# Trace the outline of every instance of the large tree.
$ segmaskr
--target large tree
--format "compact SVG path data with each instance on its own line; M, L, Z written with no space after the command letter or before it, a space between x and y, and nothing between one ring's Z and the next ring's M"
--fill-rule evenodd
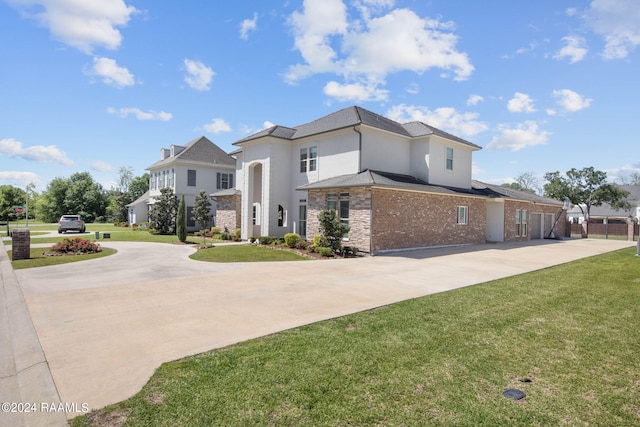
M515 178L515 182L511 183L507 183L502 185L504 187L511 188L516 190L525 191L536 195L539 191L539 181L533 172L524 172L519 175Z
M88 172L73 173L70 178L54 178L42 194L38 202L38 218L45 222L57 222L63 214L79 214L87 222L99 221L104 219L108 202L107 195L101 184L95 182Z
M170 235L176 233L176 218L178 206L178 198L174 193L172 188L162 188L160 196L156 197L156 202L151 208L149 212L149 224L152 229L155 229L158 234L163 234Z
M26 195L25 191L18 187L15 187L11 185L0 185L0 220L5 221L15 221L18 217L16 210L16 206L21 206L25 205Z
M131 198L134 201L140 197L149 190L149 185L150 177L149 173L144 173L143 175L132 178L128 186L128 191Z
M584 237L588 236L587 226L590 216L590 211L592 206L600 206L604 203L607 203L615 209L620 209L629 208L630 206L626 199L629 193L612 184L607 183L607 177L606 172L596 170L592 167L587 167L580 170L573 168L566 172L564 176L557 172L545 173L545 179L547 182L544 186L545 196L559 200L563 200L567 199L573 204L579 207L583 214L585 219L582 233Z

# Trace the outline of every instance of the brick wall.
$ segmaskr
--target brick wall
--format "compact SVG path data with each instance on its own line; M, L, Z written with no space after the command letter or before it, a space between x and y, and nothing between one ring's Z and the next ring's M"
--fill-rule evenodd
M373 252L382 250L460 244L479 243L485 242L486 228L486 211L485 200L480 198L451 196L434 194L382 189L373 189ZM468 206L468 224L464 225L457 224L457 206Z
M505 216L504 218L505 242L516 241L526 241L531 239L531 215L535 213L542 213L544 218L544 214L552 214L553 218L552 227L561 208L555 206L534 204L533 202L517 201L506 200L505 203ZM527 211L527 236L516 236L516 210L518 209ZM558 221L555 228L555 234L560 237L565 236L566 230L566 214L563 213L561 218ZM545 227L544 232L544 237L548 236L549 232ZM546 227L544 220L543 223Z
M221 196L217 198L216 221L215 220L216 226L222 230L226 227L229 232L233 233L235 229L240 228L241 216L240 208L241 204L241 195L234 195L232 196Z
M30 230L25 228L20 228L12 230L12 260L30 259Z

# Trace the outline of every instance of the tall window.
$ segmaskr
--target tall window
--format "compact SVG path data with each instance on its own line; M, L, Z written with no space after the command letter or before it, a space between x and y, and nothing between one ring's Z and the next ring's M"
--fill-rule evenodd
M458 206L457 209L457 224L465 225L468 224L468 206Z
M171 188L175 187L174 186L174 170L172 169L170 169L167 174L168 181L167 182L167 186Z
M190 186L196 186L196 170L188 170L187 173L188 174L187 179L187 185Z
M317 170L317 147L313 147L300 149L300 172L315 171Z
M528 230L527 224L528 226L527 219L527 210L521 210L517 209L516 212L516 237L526 237Z
M162 171L159 175L159 187L160 189L165 188L165 183L166 171Z
M156 188L156 179L155 172L150 175L150 177L149 186L151 190L155 190Z
M217 189L228 189L233 188L234 185L233 180L233 174L231 173L222 173L218 172L217 175Z
M338 198L338 193L327 193L327 209L336 211L336 214L340 221L342 225L348 227L349 225L350 198L349 193L340 193ZM343 240L348 238L348 233L343 236Z
M299 212L299 216L298 220L299 226L299 232L300 236L306 237L307 212L307 210L306 199L300 199Z
M186 206L186 223L187 227L195 227L196 225L195 219L193 213L194 207L190 206Z
M446 170L453 170L453 157L454 155L453 148L446 147Z

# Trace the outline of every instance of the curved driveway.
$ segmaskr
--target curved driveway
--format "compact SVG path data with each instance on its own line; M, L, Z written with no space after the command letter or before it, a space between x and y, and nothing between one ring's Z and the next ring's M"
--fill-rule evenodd
M103 246L119 249L116 255L85 262L15 271L62 401L66 403L88 403L91 408L98 408L127 398L139 391L160 364L196 353L313 322L421 296L534 270L633 245L632 241L586 240L540 241L527 244L492 244L441 249L432 249L357 259L270 263L216 264L193 261L187 257L194 249L187 246L148 243L102 242Z

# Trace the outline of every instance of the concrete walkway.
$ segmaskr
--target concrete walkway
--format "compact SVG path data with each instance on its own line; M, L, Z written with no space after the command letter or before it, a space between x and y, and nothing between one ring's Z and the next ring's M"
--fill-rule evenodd
M116 255L86 262L15 271L62 402L98 408L127 398L139 391L160 364L189 355L306 324L396 302L530 271L630 246L633 242L585 239L560 241L539 241L528 244L491 244L416 251L358 259L271 263L220 264L196 262L187 257L194 249L186 246L148 243L100 242L105 246L119 249Z

